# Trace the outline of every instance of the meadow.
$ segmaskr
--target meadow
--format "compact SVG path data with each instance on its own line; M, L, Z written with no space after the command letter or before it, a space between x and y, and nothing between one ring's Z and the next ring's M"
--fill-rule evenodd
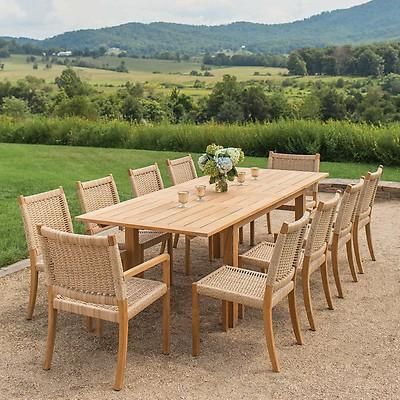
M0 144L0 209L0 268L26 257L27 253L22 223L17 202L17 198L20 194L29 195L63 186L68 200L72 217L80 214L79 204L76 194L75 183L78 179L83 181L98 178L112 173L116 180L121 200L127 199L132 196L127 173L128 168L138 168L158 162L165 185L169 186L170 182L166 166L166 159L179 157L187 153L121 149L112 149L81 147L34 145L12 144ZM329 172L330 177L357 178L368 171L376 168L376 164L352 163L340 163L322 162L320 170ZM266 167L267 159L259 157L246 157L243 166L253 166ZM400 181L400 169L387 167L384 176L385 180ZM82 226L75 223L76 232L82 232ZM199 155L193 154L194 159Z

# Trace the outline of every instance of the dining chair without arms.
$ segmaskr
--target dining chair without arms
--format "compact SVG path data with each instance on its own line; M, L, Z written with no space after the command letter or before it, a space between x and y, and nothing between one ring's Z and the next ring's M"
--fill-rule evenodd
M120 390L123 386L127 356L128 334L128 321L159 299L162 299L163 306L162 313L163 353L168 354L170 349L169 326L170 302L170 267L168 254L159 255L124 272L115 235L105 236L88 236L61 232L44 226L39 226L38 230L43 251L48 288L48 333L44 369L48 371L51 367L55 341L57 313L61 311L112 322L119 323L118 358L114 386L114 390ZM136 276L162 263L163 273L163 282L138 278Z
M73 233L73 227L67 201L62 186L57 189L29 196L19 196L19 202L29 254L30 264L30 272L31 276L29 297L27 319L32 319L36 301L38 284L38 279L39 273L44 271L42 256L42 252L38 235L36 225L43 224L61 231Z
M199 326L200 322L199 311L199 296L203 295L227 302L237 303L262 310L263 314L265 337L273 371L279 372L280 368L275 346L272 322L272 308L287 297L289 302L290 315L297 343L302 345L302 339L297 315L295 294L296 286L296 272L309 219L310 213L306 212L302 218L290 224L283 223L272 254L268 272L264 273L225 265L199 281L192 284L192 355L197 356L200 350L200 343Z
M359 232L364 226L366 235L369 252L373 261L376 260L374 252L371 231L371 217L377 191L379 182L383 172L383 167L381 164L375 173L368 172L367 176L364 179L364 183L360 195L358 205L355 212L353 232L353 243L356 261L357 263L359 272L364 273L359 244Z

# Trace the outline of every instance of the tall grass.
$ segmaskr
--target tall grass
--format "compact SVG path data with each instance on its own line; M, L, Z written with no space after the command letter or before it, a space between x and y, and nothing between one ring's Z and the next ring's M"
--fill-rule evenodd
M173 125L134 125L121 121L89 121L76 118L59 119L38 117L19 121L4 118L0 119L0 142L83 146L138 149L169 151L202 152L208 144L214 142L222 145L242 147L247 155L264 156L270 150L294 153L320 153L323 161L341 161L382 163L386 165L400 165L400 123L395 123L377 127L366 124L358 124L342 121L331 121L327 122L299 120L281 121L263 124L233 125L206 124L202 125L185 124Z

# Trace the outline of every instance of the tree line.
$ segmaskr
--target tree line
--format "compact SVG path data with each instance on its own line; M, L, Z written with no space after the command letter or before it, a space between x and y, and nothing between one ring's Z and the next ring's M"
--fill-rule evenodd
M380 76L400 72L400 42L353 47L349 45L343 46L332 46L324 48L304 48L291 52L288 58L287 65L290 74L295 75L328 75L337 76L342 75L365 76Z

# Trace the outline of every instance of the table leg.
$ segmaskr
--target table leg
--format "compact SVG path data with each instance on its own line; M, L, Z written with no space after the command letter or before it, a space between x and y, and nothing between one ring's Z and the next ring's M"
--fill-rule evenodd
M302 194L295 198L295 220L297 220L301 219L304 214L304 213L306 210L306 198L304 193L302 193Z
M132 228L125 228L125 243L127 255L126 256L127 264L126 268L128 269L140 264L141 260L140 261L139 240L139 230Z

